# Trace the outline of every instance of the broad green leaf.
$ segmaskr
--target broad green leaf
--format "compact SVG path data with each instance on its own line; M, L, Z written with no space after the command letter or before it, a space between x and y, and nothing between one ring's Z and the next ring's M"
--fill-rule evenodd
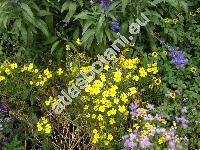
M98 22L97 27L97 32L98 32L100 28L101 28L103 23L105 20L105 15L103 14L101 14L101 16Z
M53 52L56 48L60 42L58 41L56 41L52 46L51 51L51 55Z
M46 24L43 20L37 20L37 26L39 30L41 30L43 34L45 34L48 38L49 34L48 28Z
M65 2L62 6L61 11L61 13L64 12L64 11L69 9L69 6L71 2L69 1Z
M82 12L75 16L75 17L74 21L78 19L89 19L90 18L89 13L88 11L84 11Z
M88 28L92 25L93 21L90 21L88 22L84 25L82 35L86 32Z
M76 10L76 3L70 3L69 7L69 11L67 15L68 20L72 19L71 18L74 14Z
M130 0L122 0L122 11L124 16L126 11L125 10L127 5L129 1Z
M82 43L85 43L89 38L95 34L95 30L94 29L90 29L86 31L82 38Z
M33 18L34 16L32 11L28 5L24 3L20 3L21 8L25 10L28 15Z

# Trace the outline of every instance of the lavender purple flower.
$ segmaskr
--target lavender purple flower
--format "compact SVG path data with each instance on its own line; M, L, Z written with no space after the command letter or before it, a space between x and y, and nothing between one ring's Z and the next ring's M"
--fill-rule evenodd
M103 10L106 11L110 8L109 7L110 3L114 0L100 0L100 2L101 2L103 6Z
M171 62L170 63L175 65L179 68L181 68L181 69L185 67L185 65L188 61L188 59L186 58L184 58L186 53L183 51L179 50L179 47L174 48L171 46L167 47L169 48L169 55L173 58Z
M112 24L112 28L110 28L114 31L121 29L120 28L120 26L118 22L114 21L110 24Z
M1 103L0 106L0 114L4 114L8 112L10 109L8 105L6 104Z

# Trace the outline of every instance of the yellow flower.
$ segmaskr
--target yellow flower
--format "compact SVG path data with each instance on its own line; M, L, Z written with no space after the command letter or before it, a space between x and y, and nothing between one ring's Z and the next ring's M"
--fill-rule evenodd
M167 51L163 51L163 54L166 55L167 55Z
M92 116L92 119L95 119L96 117L96 115L94 113Z
M104 144L107 145L109 144L109 141L108 140L104 140Z
M59 68L57 72L58 75L61 75L63 72L62 68Z
M30 81L29 84L32 85L33 85L33 81Z
M158 139L158 144L160 144L164 143L165 139L166 138L162 137Z
M86 110L88 110L89 106L87 105L85 105L83 109Z
M38 73L38 69L36 69L35 68L34 73Z
M169 23L171 20L172 19L166 18L164 20L165 23Z
M100 113L97 118L98 120L99 121L103 121L103 117Z
M159 120L162 122L160 123L166 124L168 122L164 119Z
M43 129L42 124L38 122L37 125L37 129L38 131L42 131Z
M155 79L154 81L156 85L160 85L161 84L161 80L159 79Z
M89 112L87 115L86 113L86 117L89 118L90 116Z
M108 71L110 67L108 66L110 65L105 65L104 68L107 72Z
M112 108L111 110L107 112L108 117L109 116L117 114L116 113L116 109Z
M113 140L113 136L110 134L109 133L107 138L109 141Z
M190 13L190 16L196 16L196 12L195 14L192 10Z
M51 134L51 125L50 124L46 124L45 129L45 133L49 134L50 132Z
M175 25L178 21L178 19L176 17L174 20L173 18L173 22Z
M95 129L93 129L93 133L96 134L99 132Z
M137 131L138 130L140 126L138 124L134 124L133 127L134 129L135 127Z
M45 117L42 117L42 120L45 125L48 121Z
M115 98L114 101L115 104L118 104L119 103L119 99Z
M135 99L134 102L135 105L139 104L140 101L137 99Z
M118 110L122 113L123 113L127 110L126 109L124 105L120 106L118 106Z
M45 101L46 106L49 106L51 102L52 101L49 100Z
M142 130L141 132L145 137L148 133L147 130Z
M132 79L136 81L140 80L139 79L139 76L135 75L135 77L134 75Z
M109 125L110 123L111 125L115 123L116 123L114 119L115 118L111 118L109 121Z
M66 49L68 52L71 48L71 46L70 45L66 45Z
M100 76L101 81L104 81L102 82L106 81L106 77L105 74L101 73Z
M132 88L129 88L131 96L132 95L137 93L137 89L135 87L130 87Z
M10 64L11 69L14 69L18 67L19 66L15 63L11 63L13 64Z
M133 131L130 127L127 131L130 133Z
M195 11L198 13L200 13L200 7Z
M105 110L105 106L100 106L99 109L100 112L104 112Z
M155 58L159 55L158 54L157 52L154 52L150 55L153 55L151 56Z
M143 67L141 67L140 69L139 67L139 72L141 77L143 77L147 76L147 73Z
M4 76L0 76L0 82L6 79L5 78Z
M27 69L29 70L27 71L31 71L33 68L33 63L30 63Z
M196 73L197 69L194 67L192 67L191 70L191 72Z
M12 74L11 73L10 69L6 68L5 71L6 74L8 75Z
M172 94L171 91L169 96L174 99L175 99L175 93L173 92Z
M135 42L131 42L130 41L129 46L134 47L135 46Z
M78 45L81 45L81 40L78 38L76 41L77 46Z

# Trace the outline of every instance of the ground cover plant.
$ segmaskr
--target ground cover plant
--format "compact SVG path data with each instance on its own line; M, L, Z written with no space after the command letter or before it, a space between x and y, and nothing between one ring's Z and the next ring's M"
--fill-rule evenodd
M157 1L145 0L140 1L136 0L79 0L75 1L69 0L1 0L0 5L0 149L7 150L14 149L18 150L22 149L33 150L38 149L47 150L68 149L72 150L81 149L89 150L98 149L102 150L141 149L167 149L171 150L200 149L200 105L200 72L199 68L200 62L200 42L199 38L200 4L195 0L186 1L164 0ZM119 45L120 51L116 51L105 58L103 62L102 71L96 74L94 79L89 82L85 82L93 78L88 74L85 81L78 84L85 87L80 89L80 94L67 104L62 106L63 110L60 114L56 114L54 110L56 104L60 101L64 102L66 96L62 91L70 94L67 88L76 83L76 79L80 74L88 73L95 68L91 65L100 58L97 58L107 50L118 37L118 32L130 41L123 47ZM137 34L130 34L130 25L136 22L137 18L144 21L141 17L141 13L148 17L149 22L142 26Z

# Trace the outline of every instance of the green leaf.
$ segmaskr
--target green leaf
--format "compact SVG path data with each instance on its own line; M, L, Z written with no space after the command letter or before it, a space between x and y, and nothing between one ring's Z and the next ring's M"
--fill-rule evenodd
M42 31L43 34L48 37L49 35L48 27L47 27L46 23L42 20L37 20L37 25L38 29Z
M69 9L69 6L71 2L69 1L65 2L62 6L61 11L61 13L64 12L64 11Z
M130 0L122 0L122 11L124 16L126 11L125 10L127 5L129 1Z
M74 21L78 19L88 19L92 16L87 15L90 13L88 11L84 11L82 12L75 16L75 17Z
M20 3L21 8L25 10L28 15L33 18L34 17L33 13L28 5L24 3Z
M105 15L103 14L101 14L101 16L98 22L97 27L97 32L98 32L100 28L101 28L103 23L105 20Z
M82 34L84 34L91 25L92 25L93 21L90 21L88 22L84 25Z
M53 52L56 48L60 42L58 41L56 41L52 46L51 51L51 55Z
M91 29L87 30L83 36L82 41L82 43L85 43L89 38L95 34L95 30L94 29Z
M74 14L76 10L76 3L70 3L69 7L69 11L67 17L69 21Z

